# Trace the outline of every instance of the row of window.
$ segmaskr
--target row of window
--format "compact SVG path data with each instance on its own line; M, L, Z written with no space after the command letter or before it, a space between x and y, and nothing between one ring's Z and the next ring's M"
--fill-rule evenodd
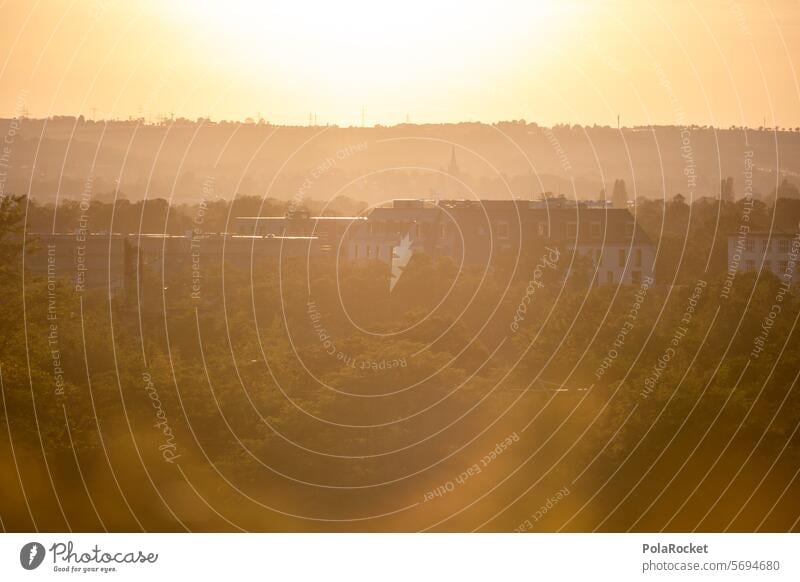
M356 259L362 258L367 259L381 259L383 254L391 252L389 247L383 247L380 245L363 245L355 244L353 247L353 258ZM626 249L618 249L618 259L619 267L625 268L626 263L627 253ZM631 284L640 284L642 279L642 274L641 270L631 270ZM641 249L634 249L634 267L641 267L642 263L642 253ZM608 285L617 283L615 271L609 270L605 274L605 281ZM602 266L602 253L600 249L594 251L598 266ZM751 260L746 261L746 268L749 272L755 270L755 262ZM786 267L787 263L782 261L781 266L782 272ZM765 268L770 269L772 264L767 261ZM599 273L595 280L595 284L599 284Z
M603 233L602 230L602 224L599 222L591 222L589 226L591 231L589 233L591 238L601 238ZM566 236L569 238L573 238L577 236L578 230L578 224L574 222L568 222L566 226ZM634 223L630 221L625 221L625 233L626 237L632 236L634 232Z
M784 238L769 240L765 238L761 239L760 250L762 252L770 252L775 248L773 243L777 242L777 250L781 253L789 253L791 246L791 239ZM749 252L755 252L756 248L756 240L752 238L747 238L745 241L745 250Z
M509 223L505 222L498 222L496 225L497 239L509 238ZM602 224L599 222L590 222L590 234L591 238L602 238ZM569 221L566 225L566 238L576 238L578 231L578 223ZM544 237L549 235L549 224L545 222L537 222L537 235ZM626 237L632 236L634 229L634 223L629 221L625 223L625 233ZM481 228L481 235L483 233Z
M627 260L627 249L622 248L617 250L618 266L621 267L625 267ZM642 267L642 250L636 247L633 251L633 267ZM601 266L603 265L603 249L595 249L588 254L593 256L596 265Z
M642 278L642 272L638 270L633 270L635 271L631 271L631 283L636 285L641 284ZM616 276L614 271L608 270L610 271L606 271L605 279L605 283L610 284L616 284ZM594 280L594 284L598 285L600 281L600 277L599 272Z
M390 247L385 247L386 251L381 245L364 245L363 250L359 244L355 244L353 247L353 259L358 259L362 258L369 259L380 259L388 255Z
M495 234L498 239L509 239L511 235L510 223L506 221L497 221L495 224ZM590 236L593 238L602 238L602 223L598 222L590 222ZM577 236L578 223L569 221L566 225L566 237L573 238ZM537 222L537 235L543 237L549 236L549 224L546 222ZM438 227L438 237L442 240L448 236L449 229L447 224L440 224ZM422 240L423 236L423 223L416 223L415 228L415 233L417 240ZM626 236L631 236L634 230L634 226L633 222L625 222L625 228ZM484 237L487 233L485 226L478 226L478 234ZM369 229L370 235L378 231L382 232L386 229L376 229L371 223Z
M353 259L365 258L367 259L378 258L382 258L382 251L383 247L380 245L364 245L363 251L360 244L355 244L353 247ZM642 267L642 249L636 247L633 251L633 266L637 268ZM624 268L627 261L627 249L622 248L617 251L618 266ZM593 255L595 262L599 267L603 265L603 249L595 249L588 254ZM388 255L389 251L387 246L384 254ZM771 269L769 260L766 269ZM786 263L785 261L780 264L785 268ZM747 261L747 264L754 263L754 261Z
M788 267L788 261L780 261L776 262L777 267L777 271L773 271L773 261L768 260L764 262L763 270L773 272L780 276L784 274ZM758 270L757 263L755 260L749 259L745 261L745 271L750 272L754 272Z

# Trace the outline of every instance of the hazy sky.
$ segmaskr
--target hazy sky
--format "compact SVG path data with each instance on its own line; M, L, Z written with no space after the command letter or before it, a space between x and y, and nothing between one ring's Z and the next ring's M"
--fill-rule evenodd
M245 0L0 0L0 116L11 116L25 107L30 117L81 113L88 117L175 116L239 119L261 116L275 123L306 124L312 111L319 123L360 124L362 106L367 124L413 122L492 121L523 118L541 123L615 124L619 112L623 125L682 123L715 124L800 126L800 93L795 62L800 55L800 0L625 0L609 1L567 0L455 2L433 0L308 2L253 2Z

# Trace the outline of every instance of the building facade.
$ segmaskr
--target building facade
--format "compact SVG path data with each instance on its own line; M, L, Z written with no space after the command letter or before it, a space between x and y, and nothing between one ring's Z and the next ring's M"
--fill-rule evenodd
M235 220L237 233L187 235L145 234L124 236L116 234L58 234L36 235L41 246L28 260L28 270L72 279L76 289L107 288L113 292L122 291L146 273L178 272L183 268L198 266L208 273L227 267L249 270L272 258L309 257L350 262L377 260L389 265L393 274L417 253L449 258L460 267L526 269L551 248L563 253L564 278L576 275L580 268L593 284L634 285L653 277L654 247L628 210L552 201L493 200L489 201L400 199L372 210L364 217L317 217L298 212L284 217L240 217ZM784 268L790 243L788 237L772 238L766 264L775 273ZM744 267L755 267L755 251L745 251ZM763 250L769 248L752 236L745 244Z
M800 253L800 234L780 231L751 231L737 235L728 236L728 261L729 269L733 269L741 273L754 272L769 272L794 284L800 283L800 278L795 274L797 260Z
M402 245L410 247L411 253L422 252L434 256L449 257L458 265L494 266L510 262L522 265L531 257L538 256L548 247L582 257L590 262L594 284L636 284L653 275L655 253L652 243L627 210L518 200L490 201L446 200L439 201L415 200L394 200L391 204L373 209L365 221L352 225L342 243L345 258L352 261L374 259L391 264L397 257L397 250Z
M159 278L168 273L175 273L187 270L209 274L213 272L220 273L224 266L246 271L259 266L269 259L324 256L328 251L322 248L319 237L311 235L273 235L215 234L192 235L149 234L131 235L100 233L32 233L27 236L30 250L25 257L25 269L34 275L68 281L76 291L105 290L114 296L134 288L145 277Z

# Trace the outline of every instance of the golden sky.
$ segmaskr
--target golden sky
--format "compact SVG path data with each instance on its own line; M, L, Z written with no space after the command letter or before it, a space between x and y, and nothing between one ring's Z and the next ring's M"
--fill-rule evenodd
M10 116L24 108L32 117L81 113L88 117L119 118L173 114L190 118L237 119L260 116L280 124L306 124L313 111L319 123L360 124L363 106L366 123L493 121L524 118L541 124L568 123L615 125L618 112L624 124L683 124L800 126L800 84L797 77L800 53L800 2L796 0L597 0L469 1L405 0L401 2L342 0L336 2L217 0L0 0L0 116Z

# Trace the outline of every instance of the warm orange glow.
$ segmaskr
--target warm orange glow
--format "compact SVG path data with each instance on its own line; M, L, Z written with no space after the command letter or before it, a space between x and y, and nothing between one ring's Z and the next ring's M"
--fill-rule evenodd
M4 90L0 98L0 115L12 115L22 92L30 115L73 114L122 117L173 113L189 117L240 118L261 116L279 123L306 123L313 112L320 123L360 124L362 107L367 124L412 121L500 120L524 117L547 125L558 122L615 124L618 112L626 124L694 122L699 124L800 125L800 98L792 55L798 54L797 15L789 1L771 0L763 6L708 0L687 5L655 0L646 2L569 0L507 1L491 3L412 0L398 4L361 1L266 3L244 0L145 0L134 2L87 0L38 3L12 0L0 6L0 77Z

